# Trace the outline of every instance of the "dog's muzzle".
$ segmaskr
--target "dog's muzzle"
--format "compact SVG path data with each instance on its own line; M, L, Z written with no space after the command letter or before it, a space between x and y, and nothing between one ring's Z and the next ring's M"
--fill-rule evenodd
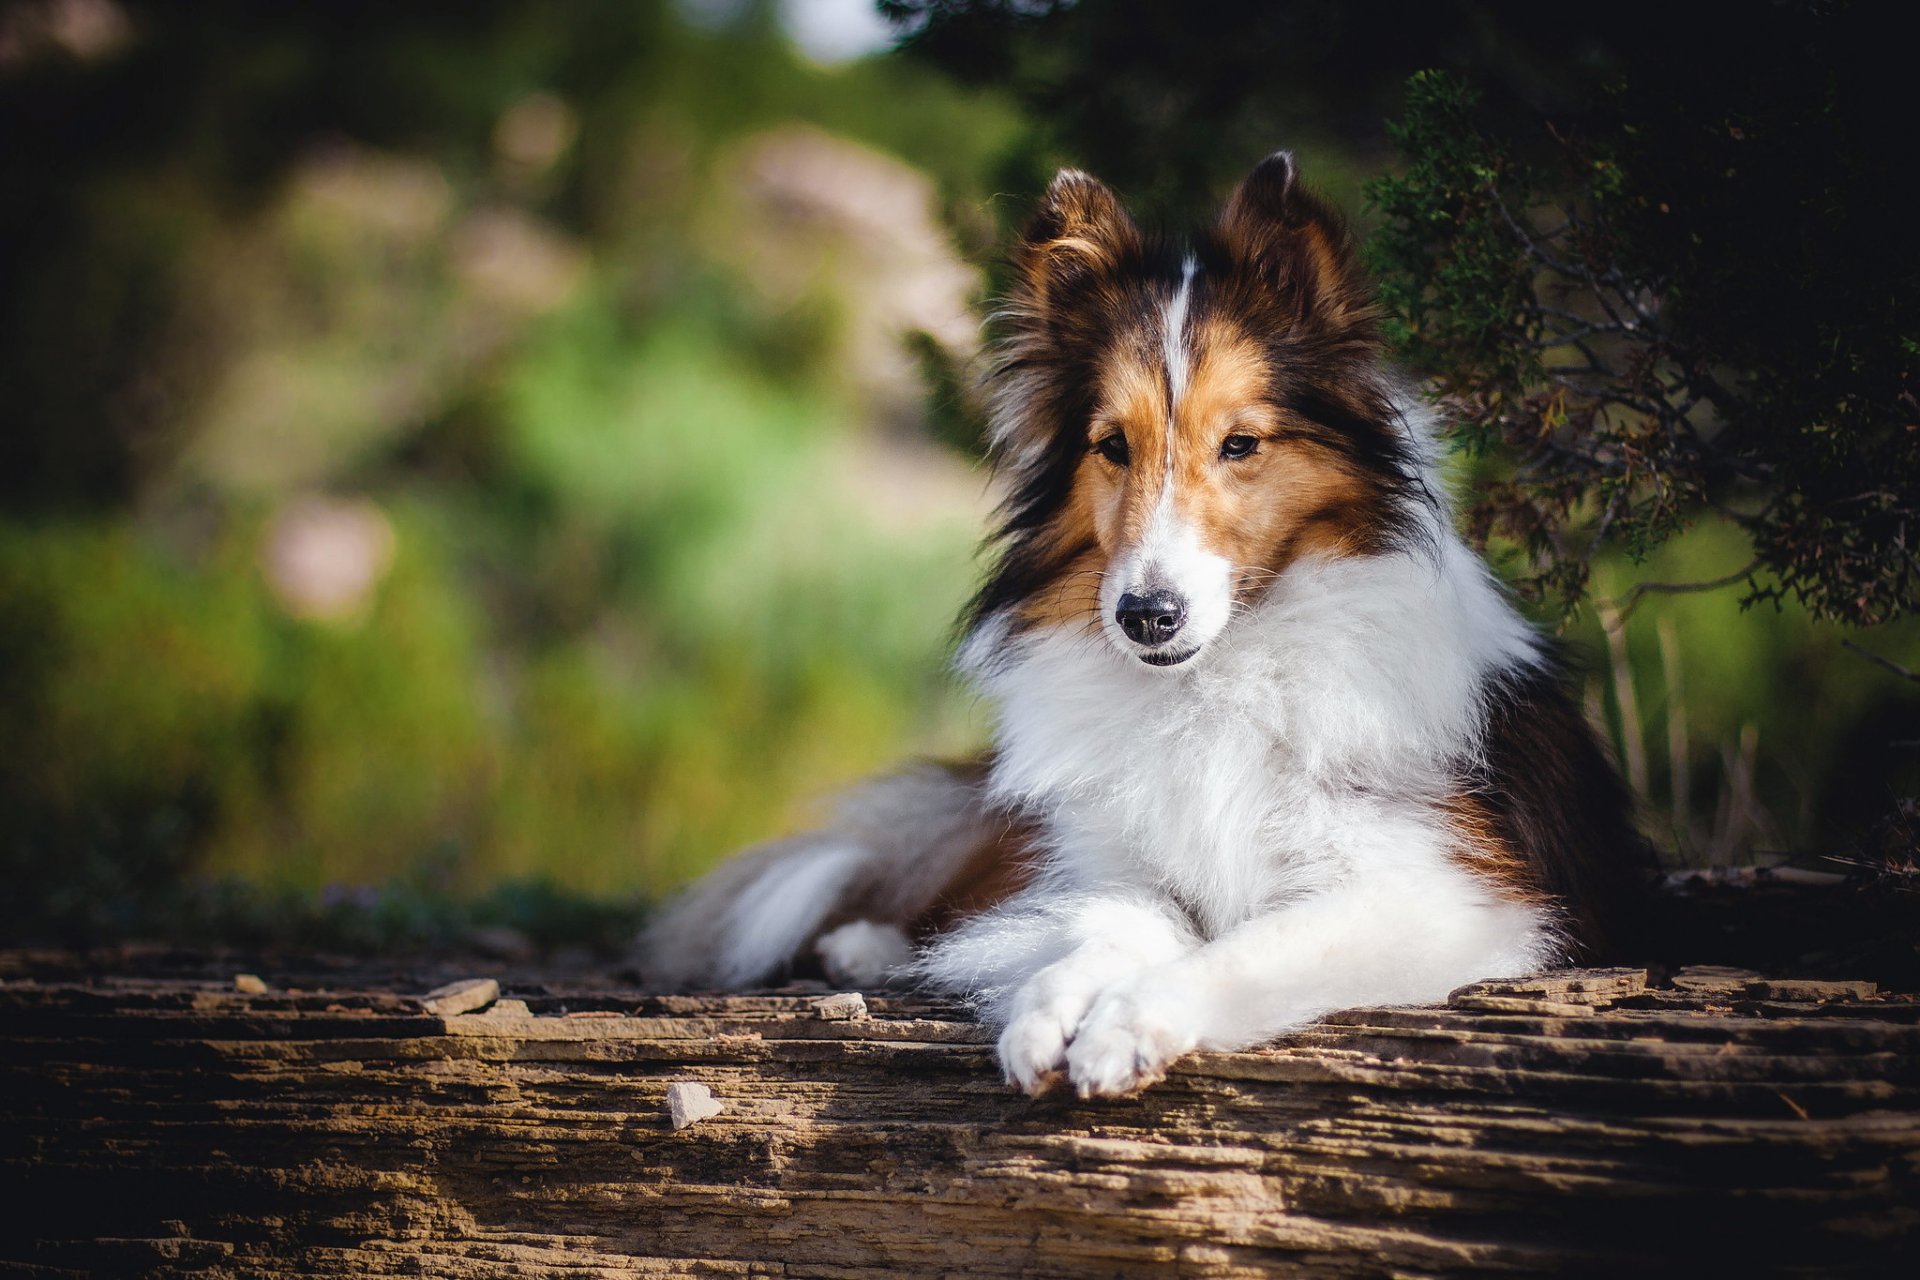
M1194 650L1167 652L1164 648L1181 630L1187 619L1187 602L1174 591L1160 589L1141 594L1129 593L1122 595L1115 608L1115 619L1126 636L1137 645L1153 652L1140 653L1142 660L1154 665L1171 666L1190 658Z

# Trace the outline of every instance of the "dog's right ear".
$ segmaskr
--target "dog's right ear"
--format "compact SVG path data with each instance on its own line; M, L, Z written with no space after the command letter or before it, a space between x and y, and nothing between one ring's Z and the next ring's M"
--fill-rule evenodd
M1095 178L1077 169L1063 169L1056 174L1025 234L1016 261L1027 304L1033 311L1046 312L1111 274L1124 257L1141 249L1141 235L1112 190Z
M1265 282L1300 315L1336 327L1370 323L1369 289L1341 215L1299 183L1294 157L1282 150L1264 159L1234 193L1222 214L1217 229L1224 244L1243 267Z

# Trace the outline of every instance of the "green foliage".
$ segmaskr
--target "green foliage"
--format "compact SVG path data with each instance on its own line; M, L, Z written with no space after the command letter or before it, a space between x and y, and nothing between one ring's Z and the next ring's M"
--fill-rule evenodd
M1790 598L1758 609L1743 606L1736 591L1702 591L1644 597L1620 625L1623 665L1616 666L1601 618L1586 610L1569 627L1580 651L1595 656L1592 673L1622 757L1647 759L1642 819L1685 866L1812 855L1815 869L1838 870L1828 857L1840 842L1833 834L1856 831L1888 808L1894 797L1920 791L1920 753L1898 745L1911 735L1916 701L1844 646L1845 634ZM1626 599L1640 580L1691 581L1741 556L1745 535L1726 522L1705 522L1653 549L1639 566L1617 556L1597 560L1591 590L1600 599ZM1920 618L1886 624L1873 637L1874 648L1910 663L1920 658ZM1630 703L1623 705L1618 693L1622 677L1631 685Z
M1901 92L1883 49L1893 33L1872 13L1843 8L1769 13L1748 34L1762 52L1805 60L1792 77L1755 76L1752 61L1688 63L1645 50L1559 125L1509 116L1496 128L1467 81L1436 72L1414 77L1395 134L1406 168L1369 189L1382 221L1371 247L1406 351L1446 396L1469 444L1502 452L1472 510L1474 531L1524 548L1529 589L1569 610L1582 595L1593 555L1611 544L1636 560L1704 514L1731 521L1751 539L1748 600L1791 595L1825 620L1865 626L1904 616L1920 604L1920 454L1914 389L1920 258L1885 198L1905 180L1904 163L1874 132ZM1524 146L1544 154L1537 166L1512 161Z
M1513 318L1531 301L1535 269L1514 234L1506 202L1520 194L1525 209L1533 184L1500 141L1480 126L1480 95L1462 79L1428 70L1409 79L1404 117L1389 127L1389 136L1407 159L1404 171L1375 179L1367 188L1370 207L1384 225L1367 246L1391 336L1413 370L1437 379L1449 395L1474 394L1488 375L1497 389L1523 386L1538 376L1540 359L1532 343L1512 341ZM1477 450L1493 443L1470 422L1461 437Z
M9 530L0 543L0 667L8 713L0 719L0 822L5 828L6 924L19 927L41 916L109 925L143 899L164 889L185 870L193 848L210 834L225 797L244 789L255 767L254 750L272 738L271 724L249 713L262 709L264 639L245 583L203 592L195 575L141 548L121 529L54 527Z
M1752 64L1700 66L1641 51L1559 122L1487 110L1474 83L1440 71L1414 75L1393 134L1404 164L1368 188L1379 222L1369 248L1401 349L1443 400L1464 446L1469 528L1519 585L1612 659L1607 709L1650 820L1687 861L1724 862L1737 847L1780 854L1852 828L1920 785L1920 761L1899 745L1913 710L1825 624L1892 624L1920 604L1920 463L1912 391L1920 257L1882 212L1901 163L1871 132L1895 81L1871 64L1872 22L1844 11L1767 16L1756 37L1779 58L1811 58L1789 81L1749 76ZM1912 666L1916 631L1890 625L1871 648ZM1601 615L1575 613L1591 596Z
M239 517L210 546L169 552L125 522L0 525L0 642L9 686L0 799L14 927L109 928L190 877L229 876L316 892L332 884L376 884L424 859L439 863L441 886L458 897L515 876L603 894L659 893L735 846L793 821L795 805L913 749L960 748L976 730L939 668L952 606L967 590L973 527L966 520L882 542L864 516L838 502L832 404L817 393L770 384L728 343L685 317L636 340L618 338L605 310L590 302L547 325L501 385L493 477L477 490L403 485L388 498L400 554L367 615L340 623L290 618L260 581L258 522Z

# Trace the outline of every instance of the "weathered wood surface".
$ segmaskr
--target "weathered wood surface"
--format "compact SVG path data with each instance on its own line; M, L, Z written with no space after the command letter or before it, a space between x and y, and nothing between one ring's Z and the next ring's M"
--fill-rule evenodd
M887 994L824 1018L804 991L722 998L655 997L588 980L494 970L377 972L254 963L148 976L16 954L0 959L0 1273L189 1276L1119 1275L1404 1274L1504 1271L1568 1274L1911 1274L1920 1254L1920 1000L1857 984L1799 983L1692 969L1654 986L1638 971L1594 971L1465 989L1445 1007L1352 1011L1257 1052L1196 1056L1140 1098L1027 1100L1001 1087L983 1031L952 1006ZM450 979L493 976L504 996L471 1012L430 1014L420 998ZM674 1129L666 1102L672 1084L705 1085L722 1111ZM702 1110L697 1089L679 1091L681 1118Z

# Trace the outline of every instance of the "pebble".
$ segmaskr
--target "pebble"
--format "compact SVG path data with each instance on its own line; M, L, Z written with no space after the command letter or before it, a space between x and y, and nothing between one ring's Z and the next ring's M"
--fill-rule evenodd
M233 981L234 989L241 994L254 995L262 995L267 994L269 990L268 986L258 975L250 973L240 973L235 975Z
M492 978L458 980L438 988L421 997L421 1002L429 1012L443 1018L482 1009L498 1000L500 993L498 981Z
M843 1020L856 1021L865 1020L870 1016L863 994L856 992L842 992L815 1000L812 1005L816 1018L835 1021Z
M665 1101L672 1128L680 1130L722 1113L725 1109L724 1105L714 1098L708 1086L692 1082L674 1082L667 1087Z

